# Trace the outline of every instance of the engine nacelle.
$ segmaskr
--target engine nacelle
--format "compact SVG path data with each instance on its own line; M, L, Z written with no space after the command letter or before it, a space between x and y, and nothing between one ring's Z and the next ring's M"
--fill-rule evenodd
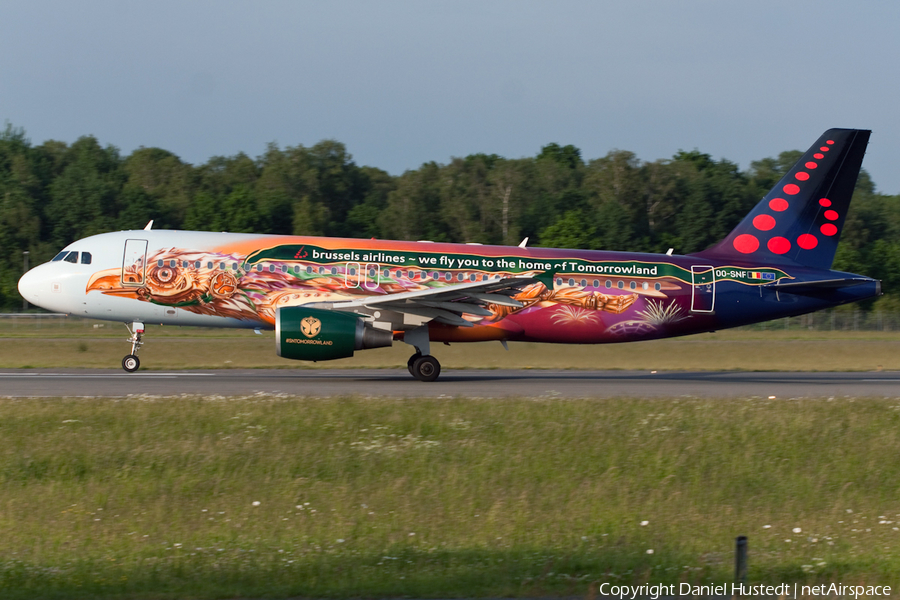
M393 332L374 328L356 314L297 306L277 308L275 321L276 335L276 347L278 356L290 359L316 361L320 361L351 357L356 350L392 346Z

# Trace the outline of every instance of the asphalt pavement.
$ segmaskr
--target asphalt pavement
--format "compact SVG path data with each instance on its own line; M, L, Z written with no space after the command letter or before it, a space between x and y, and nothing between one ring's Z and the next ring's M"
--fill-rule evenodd
M313 370L257 369L160 371L139 371L131 374L118 370L67 369L24 369L20 370L0 370L0 397L124 397L143 394L159 396L192 395L249 395L258 393L315 396L359 395L377 397L654 397L698 397L721 398L750 397L900 397L900 372L689 372L534 370L446 370L436 382L424 383L413 379L405 370L383 369L356 370L344 369Z

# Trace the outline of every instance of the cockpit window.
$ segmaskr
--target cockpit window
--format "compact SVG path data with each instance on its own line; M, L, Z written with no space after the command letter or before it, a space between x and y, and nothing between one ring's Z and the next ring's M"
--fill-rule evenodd
M60 261L68 254L68 251L62 251L56 255L51 261L51 262Z
M72 251L67 254L63 260L70 263L77 263L78 259L78 252L74 251Z
M92 258L92 257L91 253L87 252L82 252L81 255L81 264L91 264Z

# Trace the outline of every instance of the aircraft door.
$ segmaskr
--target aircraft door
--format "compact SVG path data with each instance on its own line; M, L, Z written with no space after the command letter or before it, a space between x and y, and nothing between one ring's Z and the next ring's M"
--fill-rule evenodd
M126 286L140 287L144 285L146 273L146 256L148 241L139 239L128 239L125 243L121 276L121 285Z
M369 290L373 290L378 289L380 282L380 274L379 265L370 263L365 265L365 271L363 280L364 282L364 287Z
M692 277L692 294L691 311L697 313L710 313L714 312L715 297L715 281L714 270L712 266L699 266L695 265L691 267Z

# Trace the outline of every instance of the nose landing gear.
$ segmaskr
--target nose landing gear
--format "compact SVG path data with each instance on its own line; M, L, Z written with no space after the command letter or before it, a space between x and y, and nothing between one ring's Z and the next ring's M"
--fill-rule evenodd
M127 372L134 372L138 370L140 366L140 361L137 354L143 343L142 339L144 331L144 324L139 322L134 322L129 330L132 336L127 340L132 343L131 353L125 356L122 361L122 367Z

